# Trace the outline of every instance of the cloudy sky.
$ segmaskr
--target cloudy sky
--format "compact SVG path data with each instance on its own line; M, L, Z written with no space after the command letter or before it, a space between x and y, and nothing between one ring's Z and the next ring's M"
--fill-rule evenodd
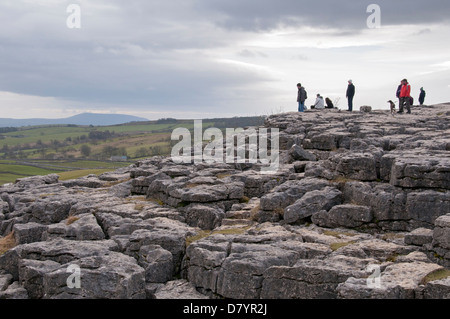
M422 85L427 91L427 103L450 102L450 2L446 0L324 0L307 1L293 0L0 0L0 117L15 118L43 117L48 118L66 117L84 112L123 113L153 119L166 117L195 118L261 115L296 110L296 85L299 81L306 87L309 97L307 105L313 104L316 93L339 101L340 108L346 108L345 93L348 79L353 79L357 89L355 106L370 105L378 109L388 109L387 99L395 99L395 91L401 79L407 77L412 85L413 96L417 99ZM67 27L67 21L71 13L66 10L70 4L80 5L80 29ZM372 13L366 10L373 3L379 5L381 12L380 28L369 28L367 22Z

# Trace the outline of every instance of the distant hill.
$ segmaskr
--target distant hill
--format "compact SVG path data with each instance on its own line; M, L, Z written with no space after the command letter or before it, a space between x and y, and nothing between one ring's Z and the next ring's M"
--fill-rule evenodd
M21 127L25 126L48 125L59 125L57 124L66 125L70 124L77 125L86 125L103 126L123 124L125 123L134 122L148 121L148 119L134 116L119 114L107 114L87 113L83 113L72 117L57 119L16 119L0 118L0 127Z

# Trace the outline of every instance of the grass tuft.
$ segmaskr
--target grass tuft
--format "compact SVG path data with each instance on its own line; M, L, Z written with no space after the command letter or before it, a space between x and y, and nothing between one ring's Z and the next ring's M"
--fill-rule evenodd
M238 235L243 234L252 227L250 226L246 226L248 227L236 228L232 228L219 230L211 231L207 230L203 230L199 231L196 235L192 236L186 238L186 247L187 247L191 244L197 241L210 236L218 234L227 235Z
M203 184L189 183L191 184L187 184L185 187L185 188L190 189L195 188L202 185Z
M177 208L183 208L189 205L191 203L187 202L183 202L185 201L181 202L177 205Z
M71 225L77 221L79 220L79 218L75 216L69 216L66 222L66 225Z
M136 203L134 209L138 211L143 211L145 207L145 205L141 203Z
M258 214L261 209L260 205L256 205L258 206L253 207L250 212L250 218L248 218L252 221L257 221L258 215Z
M343 237L342 236L352 237L357 236L356 234L348 232L340 232L328 230L327 230L322 233L325 235L335 237L339 239Z
M155 203L161 206L164 206L165 204L162 200L154 198L150 198L152 199L148 199L148 201Z
M450 269L447 269L443 268L432 272L426 276L422 279L421 284L424 285L428 284L430 282L445 279L449 277L450 277Z
M113 181L108 182L102 187L106 188L109 188L113 186L127 182L131 180L131 178L126 178L128 179Z
M226 173L220 173L215 176L219 179L224 179L228 177L232 176L232 174Z
M275 213L279 215L284 218L284 209L279 207L274 209L274 213Z
M203 231L199 231L196 235L187 237L186 240L186 247L187 247L194 242L202 239L207 237L211 235L212 231L202 230Z
M16 246L16 240L15 242L14 232L11 232L10 234L0 239L0 256Z
M330 244L330 248L334 251L335 251L343 247L345 247L352 244L356 243L356 241L351 241L347 242L342 242L334 243Z
M240 201L241 204L245 204L249 203L250 199L246 196L245 196L241 198Z

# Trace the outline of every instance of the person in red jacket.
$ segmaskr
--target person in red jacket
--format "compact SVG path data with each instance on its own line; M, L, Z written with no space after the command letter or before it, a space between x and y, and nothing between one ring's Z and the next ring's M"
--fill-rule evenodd
M400 99L399 114L404 113L404 107L406 104L407 114L411 114L410 102L411 92L411 87L406 78L402 80L402 85L400 93Z

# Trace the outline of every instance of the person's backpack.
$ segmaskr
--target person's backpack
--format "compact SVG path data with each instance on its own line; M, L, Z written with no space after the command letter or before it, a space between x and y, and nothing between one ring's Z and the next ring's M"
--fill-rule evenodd
M412 97L410 97L410 104L411 106L414 105L414 98Z
M305 89L305 100L308 99L307 91Z

